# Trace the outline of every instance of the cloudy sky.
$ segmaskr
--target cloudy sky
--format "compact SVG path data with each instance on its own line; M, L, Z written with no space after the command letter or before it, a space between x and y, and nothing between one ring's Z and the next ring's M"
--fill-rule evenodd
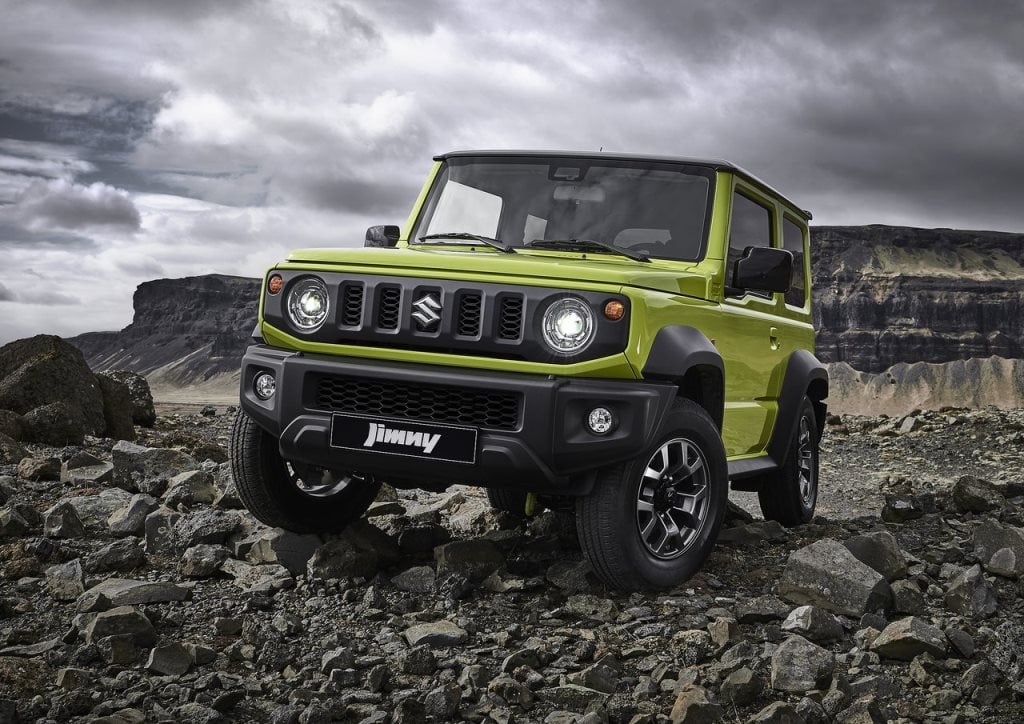
M434 153L459 148L562 148L730 158L777 186L826 224L884 223L1024 231L1024 15L1014 3L769 0L512 2L419 0L307 1L193 0L0 0L0 342L39 332L63 334L122 327L131 320L131 292L141 280L218 272L254 276L295 246L360 245L367 224L403 222Z

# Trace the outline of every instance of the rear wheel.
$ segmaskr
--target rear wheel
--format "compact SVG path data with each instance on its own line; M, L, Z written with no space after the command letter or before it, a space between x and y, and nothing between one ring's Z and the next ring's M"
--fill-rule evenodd
M493 509L505 512L515 516L522 517L526 517L526 508L527 492L506 489L492 488L487 488L486 490L489 503Z
M797 422L793 432L788 455L782 467L775 473L765 477L759 496L760 507L766 520L775 520L785 526L790 527L810 522L814 514L818 493L819 439L814 406L809 398L804 397Z
M592 493L577 500L577 532L583 549L598 576L610 586L627 590L668 588L680 584L700 569L713 547L726 510L728 491L726 455L720 434L706 411L691 400L681 399L674 403L654 444L632 460L608 468L599 473Z
M288 461L281 457L276 439L260 427L244 412L238 411L233 427L231 443L231 468L238 494L245 507L262 523L298 533L323 533L338 532L362 516L376 497L381 484L371 477L352 472L335 471Z

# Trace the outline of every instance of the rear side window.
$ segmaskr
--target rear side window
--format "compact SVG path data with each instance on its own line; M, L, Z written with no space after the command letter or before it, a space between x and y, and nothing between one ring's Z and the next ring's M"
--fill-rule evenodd
M737 192L733 199L728 258L728 277L730 286L734 286L735 262L739 260L747 247L770 247L772 235L771 212L768 208Z
M800 307L804 307L806 294L805 283L805 267L804 234L801 228L788 219L783 219L783 238L784 248L793 254L793 273L791 289L786 293L785 300L787 304Z

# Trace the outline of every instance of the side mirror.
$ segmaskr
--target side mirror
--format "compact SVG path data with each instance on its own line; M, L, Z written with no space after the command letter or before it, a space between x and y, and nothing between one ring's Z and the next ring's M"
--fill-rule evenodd
M749 290L786 293L790 288L792 279L793 256L790 251L775 248L759 247L747 247L742 258L736 261L734 268L733 285L741 291Z
M400 236L400 227L393 225L376 225L368 227L365 237L364 247L376 247L391 248L396 246Z

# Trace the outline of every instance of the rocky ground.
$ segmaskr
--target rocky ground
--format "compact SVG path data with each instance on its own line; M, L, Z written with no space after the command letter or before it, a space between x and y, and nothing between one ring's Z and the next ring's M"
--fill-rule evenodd
M135 443L87 436L81 445L58 447L20 442L0 469L0 721L585 722L1020 722L1024 713L1024 411L947 411L897 419L832 417L823 446L821 517L792 532L735 512L704 571L675 591L625 595L608 591L588 574L567 516L546 512L524 523L490 512L478 491L460 488L441 495L402 490L375 503L365 524L326 540L264 528L239 507L225 462L231 415L225 408L161 410L154 428L136 427Z

